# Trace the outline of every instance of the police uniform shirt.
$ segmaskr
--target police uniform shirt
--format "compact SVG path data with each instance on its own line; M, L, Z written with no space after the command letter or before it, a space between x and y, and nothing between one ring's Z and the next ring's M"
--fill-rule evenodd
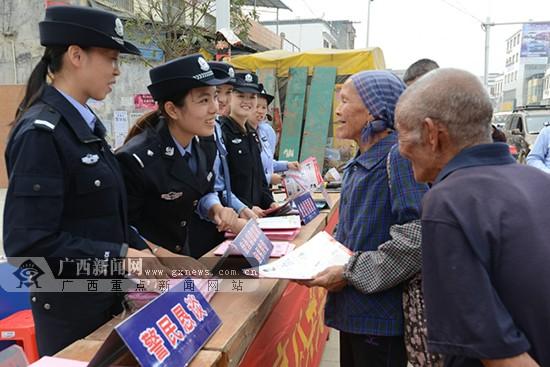
M57 91L63 95L80 114L84 120L93 132L95 126L96 117L93 113L88 107L81 104L71 96L56 88Z
M228 190L230 186L230 172L225 172L225 168L222 163L222 159L227 159L227 150L223 140L221 128L218 121L216 121L214 138L216 139L217 152L213 168L215 179L214 188L214 192L208 194L200 200L197 210L198 215L204 220L208 220L208 211L216 204L223 205L219 195L221 195L225 204L233 209L240 214L243 209L248 207L236 197L232 190ZM230 200L228 200L228 191L229 191Z
M271 194L264 174L264 170L261 161L260 151L261 147L257 133L247 124L246 127L246 133L242 131L236 122L229 117L224 116L220 118L221 125L224 139L228 153L228 163L233 191L238 198L248 207L257 206L263 209L267 209L273 202L273 198Z
M147 129L133 138L117 151L117 157L120 163L126 183L128 197L130 222L144 238L175 253L190 255L189 246L195 246L188 243L188 232L191 219L200 199L213 190L214 178L212 168L216 152L215 142L211 139L205 138L197 139L187 148L191 150L190 158L196 162L196 173L193 173L185 157L188 153L181 147L185 154L181 154L163 118L156 127Z
M172 139L180 155L186 160L188 165L190 169L193 174L196 174L197 170L197 161L196 156L192 154L193 148L193 140L191 140L187 147L183 147L176 139L172 137Z
M146 246L128 226L126 214L126 199L123 182L117 162L104 139L93 134L83 116L61 93L51 86L47 86L38 102L27 111L11 135L6 150L7 169L10 181L6 201L4 235L6 252L8 256L92 257L105 258L120 255L123 242L142 249Z

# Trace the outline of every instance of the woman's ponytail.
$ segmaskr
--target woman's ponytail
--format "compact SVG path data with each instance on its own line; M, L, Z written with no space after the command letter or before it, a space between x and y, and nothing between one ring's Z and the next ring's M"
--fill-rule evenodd
M166 102L170 102L174 103L177 107L183 107L185 98L189 93L191 89L182 89L181 92L173 96L157 102L158 106L157 110L146 113L136 120L135 124L131 127L125 139L124 143L128 142L130 139L139 134L148 128L154 128L159 122L161 118L165 118L167 123L170 123L170 120L167 115L165 111L164 106Z
M47 84L47 77L49 72L54 73L58 72L62 66L62 59L63 55L67 50L68 46L51 46L46 49L44 54L33 70L28 80L23 100L20 103L16 112L14 121L10 124L13 129L26 111L38 100Z
M161 117L161 112L157 109L158 110L148 112L137 119L134 125L130 129L125 139L124 143L128 142L130 139L139 134L148 128L155 127L158 123Z

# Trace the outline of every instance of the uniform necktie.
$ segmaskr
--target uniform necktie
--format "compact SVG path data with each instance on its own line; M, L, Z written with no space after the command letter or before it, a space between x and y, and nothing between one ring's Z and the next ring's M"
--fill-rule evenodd
M93 129L93 134L100 138L104 138L106 134L106 130L103 124L96 118L93 121L94 128Z
M193 162L191 153L187 152L182 157L193 174L196 175L197 173L197 166L196 162Z

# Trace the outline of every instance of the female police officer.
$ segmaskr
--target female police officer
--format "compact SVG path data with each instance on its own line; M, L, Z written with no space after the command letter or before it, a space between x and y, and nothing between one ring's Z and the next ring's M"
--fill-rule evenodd
M237 73L230 105L230 116L220 116L220 122L228 153L227 157L233 190L236 196L246 205L253 210L256 215L263 216L263 210L277 205L274 201L267 184L260 156L261 146L257 133L247 122L255 114L257 102L257 96L260 92L258 84L257 76L251 73Z
M172 253L190 255L198 257L222 241L213 242L211 231L217 232L215 227L202 226L200 222L193 219L200 200L213 190L215 181L213 166L217 150L213 136L215 119L218 108L215 85L225 83L228 79L217 79L210 67L203 57L197 54L179 58L150 70L151 84L148 88L159 107L157 111L153 111L139 119L130 131L126 144L116 153L124 174L128 193L130 221L144 238L159 246L152 249L159 256L172 256ZM238 215L233 209L222 206L219 201L207 207L201 215L209 218L217 224L219 230L236 229ZM202 234L189 238L190 233L197 233L197 229L189 226L200 226L204 229Z
M44 55L30 76L24 98L19 107L6 150L6 161L9 179L4 218L4 246L6 254L11 257L98 258L102 260L127 256L154 256L127 246L143 249L147 247L128 226L124 183L116 160L104 138L105 128L85 104L88 99L103 100L110 91L119 73L117 62L119 53L139 54L138 48L123 40L123 27L120 19L109 13L89 8L62 6L47 8L44 21L39 24L41 45L46 46ZM49 290L31 293L31 303L40 355L51 355L76 340L84 337L122 310L120 293L51 293L60 290ZM47 74L52 78L51 86L46 83Z

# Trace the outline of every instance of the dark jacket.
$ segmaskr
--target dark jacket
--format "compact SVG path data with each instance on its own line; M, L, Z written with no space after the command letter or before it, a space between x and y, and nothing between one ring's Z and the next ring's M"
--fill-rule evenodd
M127 207L124 183L118 164L109 146L103 138L105 129L98 119L99 135L94 135L80 114L55 88L47 86L38 101L24 115L10 136L5 155L9 181L4 214L4 250L9 257L108 258L120 256L123 242L140 249L146 248L145 244L129 226L126 214ZM53 353L77 339L85 336L110 318L115 309L120 308L120 297L115 293L57 293L41 292L32 295L32 303L40 354ZM57 335L53 339L50 331L55 329Z
M261 151L259 138L256 131L246 124L246 132L243 132L238 124L229 117L220 117L220 121L226 148L228 152L227 158L229 167L232 189L233 193L248 207L257 206L263 209L267 209L274 201L266 180L260 154Z
M127 142L116 154L121 165L126 184L128 196L130 222L144 238L175 253L192 255L191 249L203 248L204 244L191 242L188 237L189 227L199 200L206 194L213 191L214 180L213 165L216 153L215 140L208 138L194 139L192 153L197 159L197 173L193 174L186 160L179 152L164 120L162 118L156 127L147 129ZM216 231L215 226L211 228Z

